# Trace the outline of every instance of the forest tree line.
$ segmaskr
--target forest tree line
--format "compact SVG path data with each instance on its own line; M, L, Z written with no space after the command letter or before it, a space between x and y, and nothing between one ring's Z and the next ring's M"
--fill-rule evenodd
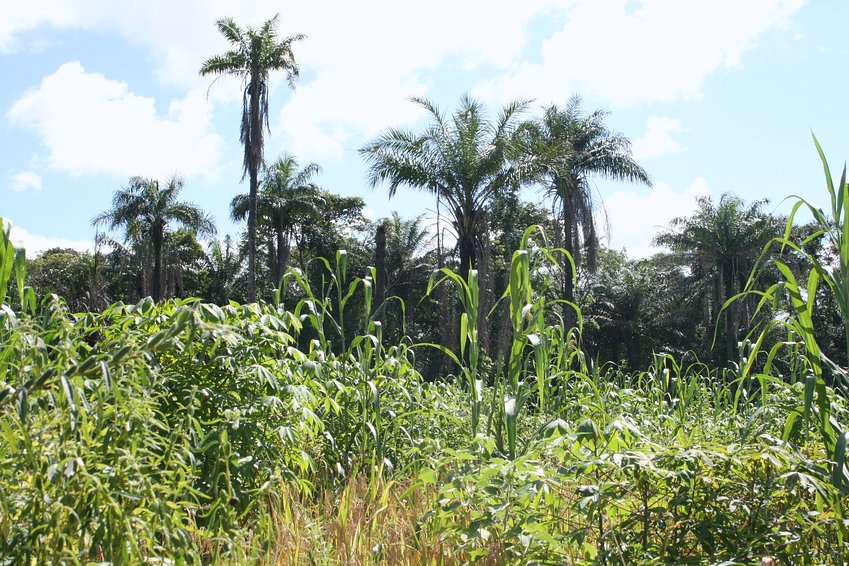
M559 256L562 269L549 274L548 294L561 301L560 320L566 329L582 324L580 338L583 348L595 363L612 362L634 370L647 366L653 351L729 366L737 361L749 329L781 313L757 308L757 296L727 302L746 289L755 263L761 263L759 286L769 282L772 253L794 266L794 256L768 244L783 234L785 219L766 212L766 200L747 203L731 194L700 198L692 216L678 218L655 235L654 243L669 250L647 259L631 259L624 252L605 248L599 239L592 181L597 178L651 186L650 174L634 159L628 137L607 127L605 110L585 111L577 95L562 106L550 105L533 117L530 101L512 101L492 116L481 103L465 95L450 115L428 99L413 99L426 113L428 122L422 131L389 128L358 150L367 166L368 184L377 189L425 191L433 196L437 219L391 217L374 221L365 218L363 198L340 196L320 186L318 163L301 164L288 153L269 163L264 157L264 135L268 125L268 79L271 71L283 71L293 88L299 73L292 48L303 36L278 37L276 16L258 28L242 28L231 19L218 20L217 27L233 48L202 63L200 75L234 75L243 81L240 139L244 148L243 177L248 179L249 191L231 199L231 218L247 225L240 237L217 239L213 219L197 205L179 199L185 181L177 175L165 180L137 176L115 192L112 205L91 221L100 230L92 253L61 249L48 250L30 262L31 283L39 290L62 295L74 311L98 310L113 302L195 296L220 304L272 299L279 288L282 301L294 299L282 276L295 267L320 286L324 272L319 258L333 259L338 250L347 250L348 274L364 276L373 265L376 304L388 303L381 313L385 337L443 344L457 350L457 311L444 286L428 295L428 281L432 271L449 266L466 279L471 269L477 272L481 287L479 326L481 348L491 361L507 348L510 330L506 306L498 304L508 282L511 257L528 225L541 225ZM824 351L834 356L840 349L842 328L837 310L823 290L815 315ZM807 251L828 264L835 251L822 246L822 238L807 243ZM537 190L540 204L527 203L519 195L529 186ZM433 361L429 374L445 371L444 363Z
M583 319L582 347L595 363L613 362L630 369L646 368L652 352L665 352L713 363L736 362L739 342L754 325L755 297L734 303L738 310L722 309L727 299L743 290L756 261L768 266L769 255L761 257L766 244L784 230L784 219L764 212L764 201L749 204L727 193L718 199L700 198L694 215L677 219L654 237L656 243L671 249L644 259L630 259L626 252L598 245L591 251L585 242L577 257L595 256L592 266L584 259L577 268L575 300ZM449 299L453 294L439 288L427 297L429 275L440 267L459 269L459 253L448 223L441 221L442 237L425 217L404 218L394 212L389 218L370 220L363 215L365 204L361 197L341 197L310 182L292 188L275 200L270 193L280 186L280 164L302 171L291 155L275 163L261 188L257 257L259 298L271 301L286 269L296 268L307 274L314 286L320 286L325 267L315 258L333 258L338 250L347 250L349 276L363 276L374 266L376 297L388 300L382 318L385 338L394 342L407 335L413 342L455 343L458 307ZM202 240L214 231L209 219L198 207L178 200L181 179L171 179L161 185L153 180L135 179L115 194L116 204L136 192L157 210L149 225L113 207L98 218L116 222L114 237L98 236L93 252L57 248L45 251L28 262L28 282L40 292L62 295L72 311L99 310L116 301L134 303L144 297L197 297L219 304L247 300L246 237ZM521 200L517 191L499 192L485 208L487 221L478 265L483 307L490 313L481 329L481 347L493 360L508 347L510 331L506 305L494 306L504 292L509 275L511 254L518 246L527 225L542 225L555 247L562 247L562 220L545 207ZM843 327L832 296L823 290L817 295L816 328L827 355L839 357ZM806 250L828 263L833 252L814 242ZM157 245L149 230L158 223L165 227L156 261ZM548 293L557 298L565 274L557 273ZM283 300L293 302L301 298L292 284L284 289ZM244 194L233 199L232 213L237 219L242 214ZM178 221L175 211L196 210L183 218L204 219L200 224ZM758 284L772 284L768 269ZM431 374L446 370L433 360ZM773 311L759 314L761 319L777 315ZM349 317L352 328L360 322Z

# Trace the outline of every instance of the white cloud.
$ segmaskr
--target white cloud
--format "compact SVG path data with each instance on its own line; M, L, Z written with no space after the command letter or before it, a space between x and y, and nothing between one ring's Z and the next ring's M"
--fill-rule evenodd
M10 187L12 191L17 192L32 190L37 192L41 190L42 186L42 178L37 174L30 171L22 171L12 175Z
M23 247L26 251L27 257L32 258L44 251L53 248L71 248L80 251L91 251L93 248L93 242L85 240L76 240L46 236L34 234L10 221L11 225L10 238L16 247Z
M427 94L429 72L446 65L469 70L483 65L505 70L519 57L526 44L527 22L548 12L564 0L528 0L520 5L503 0L486 4L448 0L433 0L425 9L408 7L394 0L376 0L365 4L347 2L294 4L280 14L280 34L305 33L308 38L294 47L304 78L288 105L271 119L274 133L289 133L291 150L305 157L332 156L358 148L361 136L369 136L385 126L413 122L419 114L407 97ZM197 76L203 60L230 47L214 26L215 20L228 15L243 25L257 25L280 9L279 2L264 0L236 5L226 0L187 0L176 4L168 0L127 3L117 10L106 0L37 0L28 5L16 2L11 15L0 23L0 50L13 48L16 42L40 26L62 29L99 29L119 34L149 49L158 65L156 75L166 83L189 89L209 87L211 78ZM209 89L216 101L223 99L239 105L242 91L234 80ZM288 88L276 73L271 92Z
M506 76L483 82L476 90L479 95L492 99L503 100L532 95L544 102L562 102L574 91L597 96L617 106L649 101L667 102L699 97L704 79L719 70L740 67L743 53L754 46L758 38L767 31L784 26L805 0L717 0L710 2L683 2L679 0L645 0L638 2L623 0L578 1L568 15L565 25L546 40L539 53L540 62L519 61Z
M375 77L367 89L357 86L356 71L325 74L312 82L299 88L280 112L280 127L287 132L292 152L307 159L315 159L327 157L340 158L347 152L354 152L359 146L361 137L375 135L381 127L413 122L422 112L420 108L408 100L408 96L425 94L426 86L412 77L399 80ZM351 79L346 95L340 98L339 91L345 87L346 79ZM374 91L380 91L382 96L371 96Z
M178 171L186 176L213 174L217 166L222 142L219 136L211 132L210 109L203 90L191 90L184 99L172 101L164 118L157 113L154 99L133 94L126 83L111 80L100 74L86 72L79 62L67 62L54 73L44 78L38 87L24 94L7 113L11 121L36 130L51 153L47 161L52 167L75 174L92 173L110 173L126 177L134 175L161 177Z
M427 9L412 13L393 0L382 0L368 4L340 3L329 20L321 16L324 7L317 3L307 6L300 16L295 16L290 27L308 33L308 39L298 46L300 66L317 77L299 86L279 115L282 128L289 135L294 153L312 158L338 156L358 149L361 137L371 137L385 127L412 124L423 112L408 100L410 96L428 96L434 68L472 69L482 66L506 69L521 54L526 42L526 25L533 17L551 6L554 1L540 0L521 4L494 2L482 10L476 3L439 0L429 3Z
M0 22L0 50L13 50L23 35L41 26L62 29L104 29L115 31L152 51L159 58L159 77L172 84L195 86L199 66L204 59L227 48L227 44L215 27L215 21L224 16L233 18L241 25L256 26L275 13L280 13L279 32L284 35L304 32L309 38L297 46L296 55L305 68L352 67L365 76L380 73L394 75L422 67L435 67L449 54L458 57L460 64L470 67L486 64L504 68L512 62L525 44L524 25L533 17L562 4L564 0L529 0L519 5L503 0L486 3L434 0L424 9L391 0L375 0L367 3L333 2L300 3L286 6L284 11L278 1L264 0L235 4L228 0L187 0L177 3L167 0L125 3L117 11L109 0L34 0L28 3L16 2L9 6Z
M682 2L678 0L530 0L520 3L498 0L486 3L433 0L424 9L393 0L376 0L369 2L305 2L289 5L280 13L280 34L304 33L309 37L294 46L303 81L282 109L271 117L274 134L287 133L286 147L305 158L332 157L356 150L362 139L387 126L410 124L421 114L406 99L412 95L427 95L438 68L470 79L457 83L491 102L535 96L540 102L563 102L575 91L618 104L699 97L705 77L721 69L739 66L743 55L765 32L784 25L805 0L717 0L713 2ZM152 52L158 78L169 85L205 91L212 80L197 76L202 60L229 47L213 25L220 16L230 16L243 25L257 25L280 9L279 1L265 0L236 4L227 0L154 0L124 3L118 11L108 0L35 0L31 3L15 2L0 23L0 51L11 49L27 33L42 27L103 30L121 35ZM120 106L127 109L131 100L148 123L180 122L180 117L158 118L150 100L132 95L125 89ZM238 83L225 81L210 89L214 101L229 100L228 113L241 102ZM496 78L473 85L474 72L487 71ZM271 95L288 88L277 73ZM190 137L207 140L203 126ZM78 157L66 160L77 166ZM193 162L181 155L180 163ZM57 163L66 161L57 153Z
M692 183L681 191L677 191L665 183L656 183L653 189L647 191L617 191L605 200L604 206L611 230L609 246L613 249L626 249L630 258L638 258L647 257L662 250L651 246L651 239L675 217L687 216L696 209L696 197L710 194L707 183L702 177L696 177Z
M9 52L18 47L18 36L22 33L43 25L57 27L66 27L77 24L80 20L74 7L61 0L36 0L32 2L8 2L3 8L3 16L0 20L0 52Z
M647 121L645 134L633 141L633 155L638 161L658 157L665 154L680 152L684 149L678 142L671 138L671 134L680 133L684 130L680 120L659 116L652 116Z

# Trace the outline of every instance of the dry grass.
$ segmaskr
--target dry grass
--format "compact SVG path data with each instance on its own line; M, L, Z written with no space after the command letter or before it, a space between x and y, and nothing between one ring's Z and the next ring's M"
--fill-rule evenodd
M417 486L411 488L396 482L358 476L349 480L341 490L329 490L320 496L308 498L286 487L282 488L278 500L272 504L267 532L267 548L260 563L272 565L331 564L345 566L381 565L448 565L469 562L465 553L453 553L453 543L427 532L419 525L419 519L434 507L436 497L433 491ZM490 556L482 565L502 565L499 541L493 541Z

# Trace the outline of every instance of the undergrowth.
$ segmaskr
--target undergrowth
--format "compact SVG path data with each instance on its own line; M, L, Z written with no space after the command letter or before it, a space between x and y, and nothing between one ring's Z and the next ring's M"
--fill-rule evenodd
M17 294L0 305L0 564L176 563L346 564L745 563L843 563L847 561L846 406L834 364L822 362L806 326L805 301L793 279L764 293L762 303L787 301L796 314L786 324L787 340L767 352L761 339L742 343L740 365L721 371L656 353L648 370L634 375L590 365L580 347L580 329L563 329L561 309L578 307L545 299L550 277L561 264L538 228L531 228L514 255L505 300L510 312L513 342L502 360L485 360L478 347L479 300L475 270L465 280L446 269L434 275L430 288L450 284L463 308L458 351L431 344L384 343L379 308L372 308L373 270L361 278L348 276L344 251L317 266L325 273L317 289L299 270L289 271L277 296L300 295L299 301L217 306L194 299L112 305L101 313L70 313L59 296L38 297L25 283L25 264L3 230L0 242L0 294L15 280ZM455 375L426 383L416 369L416 352L433 346L455 361ZM359 292L366 311L346 312L347 301ZM360 330L350 336L351 320L360 320ZM784 355L781 375L774 367Z

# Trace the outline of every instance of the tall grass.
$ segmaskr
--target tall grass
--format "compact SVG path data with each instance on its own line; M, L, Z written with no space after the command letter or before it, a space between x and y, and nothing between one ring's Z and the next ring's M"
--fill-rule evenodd
M795 200L782 237L776 238L766 246L763 256L776 246L783 253L789 250L802 260L807 269L807 279L800 281L782 255L772 261L780 275L780 281L764 291L754 290L751 286L760 268L756 266L743 293L730 299L725 305L751 293L760 296L757 313L769 306L779 308L785 304L791 315L787 320L774 319L758 336L746 363L742 365L742 380L746 377L757 359L767 334L775 324L783 326L790 332L791 339L775 345L766 357L766 372L768 372L780 347L797 344L791 337L798 336L805 352L796 351L804 365L804 396L800 405L788 413L784 436L786 441L799 418L806 424L813 414L827 452L833 460L831 480L835 486L849 493L849 471L846 467L847 434L840 419L835 416L833 390L826 386L824 365L836 387L847 390L846 369L826 357L819 346L815 333L813 315L819 282L824 281L835 299L843 321L847 359L849 359L849 187L847 183L845 164L839 182L835 185L827 160L817 138L812 136L823 167L830 204L830 215L802 197L795 195L787 198ZM812 216L817 229L801 242L795 242L790 237L796 215L803 206ZM816 256L806 251L805 246L821 237L837 252L838 265L826 265ZM773 377L765 373L759 377L763 380L769 380Z
M531 227L512 256L509 285L501 300L508 310L513 339L502 360L486 360L479 343L480 289L476 271L464 279L446 268L434 274L428 286L452 285L461 304L459 354L439 346L457 365L457 377L425 383L415 368L416 343L385 344L380 317L388 305L372 305L373 269L360 278L348 274L346 253L310 264L310 276L296 269L287 273L273 303L217 306L194 299L110 305L103 313L70 314L60 297L38 297L25 286L25 271L5 229L0 244L0 289L16 279L18 296L4 301L0 318L0 563L255 563L418 564L491 563L818 563L847 561L846 482L844 478L846 403L825 381L834 364L820 361L808 317L820 272L813 264L805 292L792 277L761 294L761 309L788 298L796 316L784 322L789 340L765 352L762 336L742 346L740 363L733 374L656 352L647 371L628 375L611 366L589 366L581 349L581 328L563 329L562 310L577 307L551 299L548 290L559 266L540 228ZM785 236L777 244L802 250ZM846 197L834 197L840 211Z

